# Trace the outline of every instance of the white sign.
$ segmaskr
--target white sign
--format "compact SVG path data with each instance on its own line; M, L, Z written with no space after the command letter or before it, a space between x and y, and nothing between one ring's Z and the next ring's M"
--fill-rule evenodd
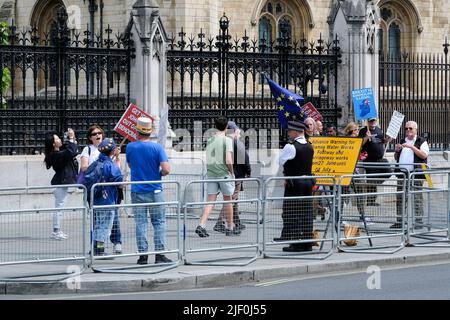
M394 111L393 115L389 124L388 128L386 132L386 135L394 139L396 139L399 132L401 128L405 115L404 115L397 111Z

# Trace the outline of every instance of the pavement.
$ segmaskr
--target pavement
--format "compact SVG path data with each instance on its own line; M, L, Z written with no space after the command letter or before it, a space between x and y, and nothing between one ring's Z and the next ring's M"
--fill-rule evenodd
M246 265L225 266L215 265L186 265L182 264L167 270L167 266L150 264L144 268L135 269L136 257L118 258L102 262L102 267L110 267L119 263L130 269L118 270L112 273L96 272L89 268L83 270L82 274L70 278L53 275L31 278L11 279L6 282L0 282L0 294L66 294L89 293L108 293L177 290L218 287L238 286L244 283L260 282L272 279L355 271L366 271L369 266L387 267L411 265L450 260L450 247L447 241L447 247L432 246L426 247L404 247L394 253L352 253L335 251L325 259L309 260L313 258L322 258L326 255L312 255L294 258L290 257L276 258L259 258ZM29 275L35 273L44 273L55 269L58 265L62 271L72 272L81 270L72 262L57 264L24 264L4 266L0 266L3 277L12 271L16 274ZM130 274L120 272L135 272ZM151 255L149 261L153 262Z

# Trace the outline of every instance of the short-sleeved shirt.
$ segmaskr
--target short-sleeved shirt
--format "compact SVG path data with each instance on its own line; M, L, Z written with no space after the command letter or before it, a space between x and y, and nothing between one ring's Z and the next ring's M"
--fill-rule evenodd
M88 165L90 165L98 159L100 154L97 147L91 144L91 145L86 146L83 150L81 154L81 158L86 157L84 158L88 158ZM90 148L90 152L89 154L89 150Z
M408 170L411 172L415 170L414 165L406 165L408 164L412 164L415 162L414 159L414 151L410 148L403 148L401 151L398 163L403 164L405 165L403 165L398 166ZM429 146L426 140L420 146L420 150L426 153L428 158L429 152ZM416 142L417 136L411 140L406 137L405 142L407 145L414 146L415 142Z
M208 140L206 150L207 172L207 177L224 177L231 174L226 164L226 152L233 152L233 142L231 138L225 136L220 134L216 134Z
M368 162L376 162L382 159L384 155L385 151L384 146L384 141L385 137L383 131L377 126L371 133L371 140L367 141L362 147L362 151L366 151L368 155L365 161ZM359 133L359 137L366 138L367 127L361 129Z
M128 144L126 148L126 159L131 169L131 182L140 181L157 181L161 180L160 165L163 162L168 162L168 158L165 151L162 146L152 141L137 141ZM132 185L131 192L138 193L148 193L163 189L161 184L142 184L140 185Z

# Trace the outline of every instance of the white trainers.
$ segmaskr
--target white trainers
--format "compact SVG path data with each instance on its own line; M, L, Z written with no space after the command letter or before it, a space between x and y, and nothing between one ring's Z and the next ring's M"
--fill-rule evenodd
M120 243L116 244L115 244L113 249L113 253L116 254L121 254L122 252L122 247Z
M59 232L52 232L51 238L55 240L64 240L68 238L68 235L61 231L57 231Z

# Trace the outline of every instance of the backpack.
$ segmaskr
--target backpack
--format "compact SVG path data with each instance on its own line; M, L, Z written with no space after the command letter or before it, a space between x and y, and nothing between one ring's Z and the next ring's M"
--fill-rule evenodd
M78 174L77 180L77 184L81 184L84 185L85 181L85 175L86 173L80 169L78 173L78 170L77 168L77 170ZM88 146L88 156L92 155L91 154L91 149L89 145ZM78 168L78 161L77 162L77 167Z
M83 185L87 188L87 199L90 203L90 198L92 186L97 183L105 182L105 179L103 173L104 162L97 160L91 164L86 171L84 175L84 181ZM101 197L104 187L95 188L94 198L98 198Z

